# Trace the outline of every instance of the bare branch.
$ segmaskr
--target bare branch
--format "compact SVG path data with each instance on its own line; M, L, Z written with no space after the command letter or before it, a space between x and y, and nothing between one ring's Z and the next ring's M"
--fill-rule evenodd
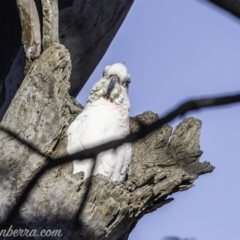
M17 0L18 7L19 9L21 22L22 30L22 41L24 48L26 59L25 74L26 74L31 65L33 59L37 58L40 54L41 46L41 42L40 25L38 13L36 7L35 2L31 0Z
M240 1L238 0L206 0L225 10L237 17L240 18Z
M17 202L9 212L6 217L4 222L0 226L2 228L8 228L11 224L12 221L18 213L20 208L27 198L30 192L39 179L40 179L45 172L56 167L60 165L71 161L75 159L81 160L89 158L95 158L100 152L115 148L127 142L131 143L136 141L146 136L157 129L161 128L165 124L170 121L179 116L182 116L186 113L193 110L197 110L201 108L205 108L209 107L220 106L240 102L240 94L219 97L204 98L199 100L192 100L185 102L155 122L145 127L141 130L131 134L121 139L108 142L92 148L77 152L75 154L63 156L55 159L54 161L50 161L38 171L36 175L29 181L24 190L19 197Z
M44 50L54 43L59 43L59 35L58 37L59 30L58 26L59 22L58 13L58 1L56 0L41 0L42 4L43 18L43 37L42 41L43 49Z

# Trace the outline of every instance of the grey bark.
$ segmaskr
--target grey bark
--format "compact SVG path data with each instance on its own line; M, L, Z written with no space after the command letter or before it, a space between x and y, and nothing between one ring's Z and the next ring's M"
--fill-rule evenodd
M58 4L60 12L59 26L60 36L60 42L67 47L71 55L73 71L70 80L71 84L70 91L70 95L76 97L103 56L118 30L127 14L134 0L117 0L113 1L109 0L58 0ZM21 38L20 21L18 15L16 0L9 0L7 1L0 1L0 17L1 15L0 28L1 36L0 41L0 120L2 119L6 109L9 105L19 86L19 82L11 81L11 89L6 78L12 68L14 59L19 56L18 52L21 45ZM239 0L208 0L239 17L240 15ZM41 0L35 0L40 18L42 18ZM18 67L14 74L21 76L25 69ZM4 103L3 109L1 107ZM11 94L5 94L11 92Z
M108 0L83 0L67 1L59 0L59 31L60 41L70 52L72 64L72 71L70 79L70 87L69 91L70 95L76 97L105 53L125 18L134 0L118 0L114 1ZM20 46L20 42L14 41L17 46L12 46L6 53L4 50L6 42L10 39L15 38L20 38L20 32L13 32L14 36L10 33L4 40L2 45L4 45L2 50L4 55L11 56L11 58L8 57L1 65L0 72L0 107L4 104L5 108L0 108L0 120L5 113L6 107L8 107L12 99L10 96L15 96L16 90L9 95L4 94L13 89L18 89L19 83L11 82L13 86L9 91L6 76L11 66L14 57L17 53ZM24 69L20 67L14 70L16 75L22 75ZM47 20L56 26L56 18L50 16ZM5 10L8 11L8 5L0 4ZM36 4L37 6L41 5L40 0L36 0ZM9 27L3 24L2 31ZM53 35L50 37L56 39L56 30ZM49 29L44 19L45 27L42 29ZM42 15L41 12L39 12L40 19ZM39 6L38 10L42 10ZM10 12L11 17L12 12Z
M21 209L17 218L12 220L15 228L44 229L62 229L63 236L59 239L127 239L129 234L139 219L144 215L172 201L168 196L174 192L186 190L192 187L199 175L213 171L213 167L207 162L200 163L199 159L202 153L199 144L201 121L193 118L188 118L183 121L172 134L172 127L167 125L133 144L133 157L130 171L126 182L113 182L105 177L98 175L82 182L82 173L72 175L72 163L66 164L47 172L33 188ZM66 154L67 135L66 130L75 117L81 112L82 108L69 94L72 64L79 53L73 57L63 45L52 42L39 57L35 59L31 65L23 82L19 88L1 122L0 126L9 129L17 134L17 136L29 142L45 155L54 158ZM13 137L0 131L1 180L0 189L0 221L4 220L9 210L15 203L26 185L39 169L46 164L47 159ZM130 120L131 132L134 132L157 120L157 115L151 112L146 112ZM101 39L95 50L91 44L86 49L103 52L110 40ZM76 1L74 7L87 10L92 3L87 1L84 5ZM112 28L116 30L118 25L123 19L125 12L116 17ZM86 53L84 64L94 61L89 58ZM113 36L114 30L109 26L110 35ZM86 25L90 29L85 19L81 24ZM49 36L56 36L53 31ZM95 19L97 26L99 20ZM51 30L56 32L56 27ZM70 46L73 42L66 43ZM88 73L83 70L83 75Z
M40 54L41 48L41 40L40 25L39 18L35 2L31 0L17 0L18 7L21 21L22 33L22 43L24 47L24 50L26 58L26 65L24 70L25 74L26 74L30 67L32 62L32 60L36 59ZM6 89L7 92L10 89ZM7 81L5 86L7 86ZM16 58L18 57L17 55Z
M59 39L58 35L59 31L58 26L59 28L58 7L58 1L56 0L41 0L42 4L43 18L43 50L47 49L50 46L54 43L59 43Z
M72 175L72 163L66 164L46 173L34 188L20 212L19 218L14 221L14 226L26 227L30 229L62 229L63 235L62 239L126 239L138 220L145 214L169 202L166 198L169 194L187 189L193 186L194 180L200 175L212 171L213 167L208 162L200 163L199 158L202 152L199 147L199 139L201 123L198 119L188 118L183 121L172 134L172 128L168 125L137 142L133 146L133 156L131 168L128 179L125 183L113 182L102 176L92 177L90 189L86 203L80 216L76 215L82 203L82 200L89 182L82 182L82 174ZM2 121L1 125L14 131L20 137L34 144L40 151L49 156L56 157L65 153L67 140L66 130L69 125L82 109L68 94L70 72L71 68L70 56L67 51L62 45L54 44L45 51L33 64ZM45 164L46 159L36 153L6 134L1 132L0 136L1 146L0 152L1 160L1 200L0 204L1 214L2 221L10 206L16 202L23 188L41 166ZM150 112L141 115L131 119L131 131L135 131L157 119L157 115Z

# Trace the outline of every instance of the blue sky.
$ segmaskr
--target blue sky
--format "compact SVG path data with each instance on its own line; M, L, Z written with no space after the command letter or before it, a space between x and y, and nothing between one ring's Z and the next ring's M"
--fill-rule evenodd
M96 81L100 79L103 70L106 65L125 61L133 80L130 85L131 115L134 116L150 109L161 116L181 102L193 97L201 97L216 94L234 93L240 90L239 78L240 74L239 62L240 54L240 21L202 0L154 0L150 1L136 0L126 19L107 52L78 97L78 101L84 105L91 88ZM201 176L195 183L195 187L187 191L171 195L175 198L173 202L150 214L145 215L139 222L131 234L128 240L160 240L166 236L190 237L199 240L215 240L240 239L240 209L239 205L240 193L239 187L240 177L239 137L240 131L240 103L230 106L192 112L187 115L196 117L202 120L203 124L201 134L201 148L204 152L201 159L209 161L216 167L213 173ZM170 122L175 127L181 119Z

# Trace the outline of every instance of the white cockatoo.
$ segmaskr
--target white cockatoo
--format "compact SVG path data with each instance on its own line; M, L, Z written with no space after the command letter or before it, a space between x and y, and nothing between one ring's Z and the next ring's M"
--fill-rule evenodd
M86 107L84 109L71 124L68 129L68 144L67 148L69 155L80 150L87 149L112 140L122 138L129 134L129 114L130 104L128 94L128 86L130 82L130 76L125 65L121 63L117 63L110 66L105 67L102 77L93 87L88 98ZM113 149L100 153L97 157L93 173L93 175L101 174L109 178L114 181L124 181L131 162L132 153L131 144L125 144L114 150ZM84 173L84 179L90 177L94 159L86 159L82 161L76 160L73 161L73 174L83 171Z

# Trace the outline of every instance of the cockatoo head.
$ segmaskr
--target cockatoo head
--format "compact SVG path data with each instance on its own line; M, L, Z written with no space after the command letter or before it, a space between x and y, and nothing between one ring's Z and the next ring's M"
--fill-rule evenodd
M115 64L107 66L105 68L103 72L103 76L93 87L91 91L90 95L88 99L88 102L92 102L102 97L118 104L124 103L124 101L128 101L129 103L127 91L128 93L128 87L131 80L130 76L125 65L121 63L115 63Z

